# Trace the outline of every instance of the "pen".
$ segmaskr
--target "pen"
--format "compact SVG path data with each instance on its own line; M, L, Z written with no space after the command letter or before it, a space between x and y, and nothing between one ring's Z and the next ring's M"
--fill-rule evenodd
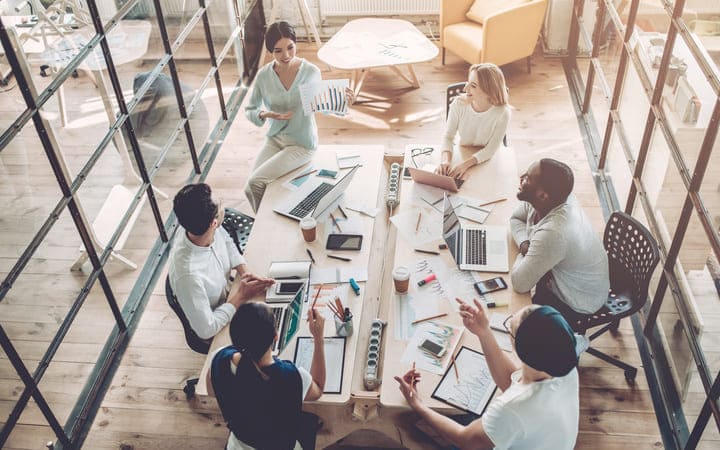
M312 263L314 264L316 262L310 250L308 249L306 249L306 251L310 258Z
M453 355L451 360L451 364L453 365L455 376L458 383L460 382L459 376L459 372L457 367L457 363L455 359L455 356Z
M483 203L479 205L476 206L478 207L485 206L501 202L508 200L505 198L501 198L495 200Z
M477 210L484 212L490 212L489 210L476 206L469 204L464 205L467 206L469 208Z
M419 228L419 226L422 216L422 211L420 211L418 215L417 221L416 224L415 232L417 232Z
M313 169L313 170L301 174L290 180L291 182L294 181L298 180L313 173L317 172L317 169Z
M343 209L341 205L338 205L338 208L344 218L347 219L348 217Z
M443 314L440 314L424 318L416 320L411 323L412 325L416 325L416 324L431 320L447 316L449 314L445 313L441 313Z
M324 285L322 284L321 283L319 287L318 285L317 291L312 304L311 309L312 310L314 309L319 296L321 291L322 291Z
M422 253L435 255L439 255L440 253L436 251L420 249L415 248L414 251Z
M335 255L328 254L327 257L330 258L343 261L352 261L351 258L344 257Z
M416 382L414 373L415 373L416 364L414 360L412 366L411 385L410 395L411 399L413 395L412 391L412 389L415 385L415 381Z
M436 280L436 276L433 272L433 274L431 274L425 278L417 282L417 284L418 286L422 286L434 280Z
M422 200L429 205L435 210L439 212L440 212L435 206L435 205L424 198L421 197L421 201Z
M338 231L342 233L342 230L337 221L332 213L330 213L330 217L335 227L337 227Z

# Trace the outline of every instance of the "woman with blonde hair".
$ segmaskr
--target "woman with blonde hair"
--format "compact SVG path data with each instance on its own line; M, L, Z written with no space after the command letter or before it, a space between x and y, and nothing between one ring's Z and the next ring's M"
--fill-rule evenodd
M464 89L465 93L455 98L450 106L442 146L441 165L437 168L438 173L462 179L470 168L490 159L501 145L509 124L510 114L507 89L504 76L499 67L491 63L473 64L469 70L468 81ZM457 133L460 137L458 157L461 161L453 166L453 144Z

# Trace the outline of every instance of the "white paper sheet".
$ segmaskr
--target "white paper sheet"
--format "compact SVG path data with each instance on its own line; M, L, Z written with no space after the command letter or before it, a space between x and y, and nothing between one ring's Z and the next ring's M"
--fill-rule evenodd
M342 388L343 370L345 343L345 338L339 337L326 337L324 343L326 374L324 393L341 393ZM313 337L299 337L297 340L297 346L294 361L297 367L302 367L309 371L311 366L314 349Z
M419 246L431 242L436 241L442 238L442 217L440 213L428 207L414 208L398 214L393 215L390 219L397 229L399 234L408 242L415 246Z
M333 283L348 283L350 278L354 278L356 282L368 281L368 271L367 267L338 267L322 269L317 269L313 268L311 271L310 284L313 285L324 283L328 284Z

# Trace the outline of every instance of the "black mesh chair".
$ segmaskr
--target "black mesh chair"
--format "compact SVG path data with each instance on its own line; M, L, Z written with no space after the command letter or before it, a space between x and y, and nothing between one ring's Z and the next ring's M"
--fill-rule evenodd
M633 217L623 212L614 212L609 219L604 232L604 246L608 255L610 282L610 291L605 306L599 311L572 322L573 329L580 334L585 334L589 328L605 325L589 336L590 342L608 331L616 331L622 318L630 316L643 307L648 297L648 288L653 272L659 261L659 254L656 242L649 231ZM617 359L590 347L588 353L624 370L626 380L632 382L637 374L637 369Z
M446 120L449 114L449 109L451 104L455 97L456 97L463 93L465 88L466 82L461 82L448 85L446 92ZM507 141L507 134L503 138L503 144L506 148L508 146Z
M222 226L232 238L239 250L241 254L243 253L250 235L255 219L231 208L225 208L225 214Z
M195 352L203 354L208 354L210 347L210 341L200 338L192 329L187 318L180 305L173 291L169 281L169 277L166 277L165 284L165 291L168 304L178 317L183 327L184 332L187 344ZM195 387L199 381L199 378L192 378L187 381L183 390L188 398L192 397L195 392Z

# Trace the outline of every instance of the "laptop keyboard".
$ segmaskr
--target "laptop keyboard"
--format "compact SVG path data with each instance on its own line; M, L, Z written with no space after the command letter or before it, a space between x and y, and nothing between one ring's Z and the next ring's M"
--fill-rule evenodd
M285 308L272 308L274 319L275 328L276 332L280 333L280 327L283 314L283 312Z
M467 263L473 265L487 265L486 230L470 229L466 231L466 237L467 241L466 246Z
M302 218L311 213L317 205L322 197L332 189L334 185L329 183L322 183L309 194L290 211L290 215Z

